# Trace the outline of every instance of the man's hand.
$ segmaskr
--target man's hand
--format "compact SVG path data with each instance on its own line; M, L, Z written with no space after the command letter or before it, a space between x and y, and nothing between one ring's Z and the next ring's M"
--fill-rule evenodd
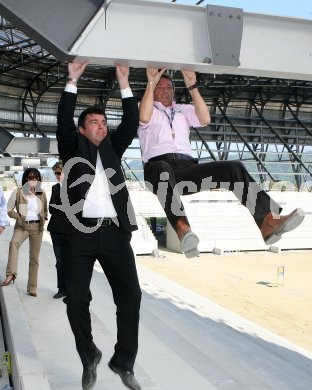
M151 85L156 86L160 79L162 75L166 70L166 68L159 69L153 68L147 68L146 72L148 81L148 83L153 84Z
M5 229L5 227L4 226L0 226L0 236L2 234Z
M182 70L181 70L184 80L186 87L188 88L193 85L196 84L196 73L194 71Z
M89 61L86 61L82 63L68 63L68 76L78 81L78 80L80 77L84 72L86 67L89 63Z
M120 89L125 89L129 87L129 80L128 82L129 74L129 66L123 66L119 64L116 64L116 75L119 85Z
M204 126L209 124L211 120L209 111L206 104L199 91L196 86L196 88L191 89L189 92L192 98L195 108L195 112L201 125ZM186 87L189 88L192 86L196 85L197 80L196 79L196 75L195 71L181 70L184 80Z

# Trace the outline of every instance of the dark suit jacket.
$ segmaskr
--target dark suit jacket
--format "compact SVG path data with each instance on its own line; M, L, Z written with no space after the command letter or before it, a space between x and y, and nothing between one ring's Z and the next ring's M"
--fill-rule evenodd
M98 149L104 169L110 168L113 174L108 180L112 196L112 201L118 216L118 220L125 229L130 232L137 229L134 211L129 196L120 164L122 155L131 143L137 132L139 118L137 100L133 97L122 99L123 115L122 120L116 131L108 134L98 147L91 142L77 131L74 122L74 113L77 95L64 91L61 98L58 109L58 117L57 137L59 153L62 160L66 165L74 163L68 173L65 165L64 169L65 177L64 183L68 184L61 187L61 191L67 191L69 202L71 206L80 201L81 209L75 216L81 221L82 213L82 203L86 198L87 193L94 178L97 153Z
M64 212L61 211L57 208L53 207L53 205L61 205L60 189L61 187L59 183L52 186L51 198L49 202L49 213L51 214L49 222L47 226L47 230L54 233L63 234L69 233L71 229L71 225Z

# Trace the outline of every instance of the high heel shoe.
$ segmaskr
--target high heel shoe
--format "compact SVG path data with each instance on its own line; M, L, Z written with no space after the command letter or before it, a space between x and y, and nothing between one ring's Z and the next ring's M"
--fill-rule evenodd
M12 274L11 274L7 276L5 280L1 283L1 286L8 286L12 281L13 283L14 284L16 277L16 275Z

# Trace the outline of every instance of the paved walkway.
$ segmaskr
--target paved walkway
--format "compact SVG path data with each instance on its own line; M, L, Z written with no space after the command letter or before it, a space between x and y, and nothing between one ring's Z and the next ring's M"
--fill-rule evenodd
M255 325L188 290L158 275L138 264L139 277L143 293L140 328L140 346L135 368L135 373L144 390L190 390L229 389L233 390L252 389L310 390L312 374L312 354ZM26 287L28 268L28 246L26 242L21 248L18 279L14 285L4 288L2 292L9 311L20 306L29 328L30 339L34 346L33 354L38 356L42 369L52 390L81 390L81 379L82 367L75 348L74 341L68 322L63 301L51 298L56 291L56 274L54 265L55 261L49 235L45 233L42 249L39 276L38 298L34 298L26 295ZM125 389L119 378L108 369L107 363L112 354L116 336L115 317L115 310L109 286L100 267L96 263L91 287L93 298L91 309L94 338L97 345L103 352L103 358L98 369L98 380L94 390L117 390ZM1 236L0 245L1 266L0 271L3 280L7 256L7 245L12 233L12 226ZM41 390L33 385L30 377L24 390ZM15 305L12 300L15 296L21 303ZM22 330L18 330L14 334L17 339ZM23 352L19 355L23 360Z

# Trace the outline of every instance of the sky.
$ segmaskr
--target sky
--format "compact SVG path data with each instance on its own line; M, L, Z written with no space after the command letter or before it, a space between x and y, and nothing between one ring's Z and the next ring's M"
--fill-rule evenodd
M206 5L208 4L225 6L232 7L242 8L246 12L251 12L283 16L295 17L296 18L312 19L312 0L296 0L298 1L290 0L211 0L209 1L205 0L201 5ZM179 4L184 4L195 5L196 0L177 0L176 3ZM170 4L171 0L163 1Z

